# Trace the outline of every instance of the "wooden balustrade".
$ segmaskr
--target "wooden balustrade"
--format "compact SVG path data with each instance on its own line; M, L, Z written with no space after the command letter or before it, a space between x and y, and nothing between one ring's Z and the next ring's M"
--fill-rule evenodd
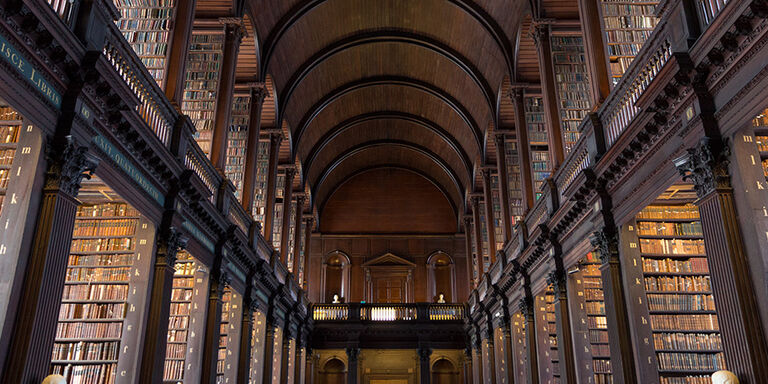
M448 303L444 304L423 303L359 304L316 304L312 306L313 320L318 321L358 321L356 320L375 322L420 321L463 321L466 311L463 304Z

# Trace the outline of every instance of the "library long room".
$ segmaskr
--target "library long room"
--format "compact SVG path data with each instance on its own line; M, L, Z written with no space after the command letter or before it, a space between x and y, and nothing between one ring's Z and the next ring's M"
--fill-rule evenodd
M768 0L0 0L0 384L768 384L768 131Z

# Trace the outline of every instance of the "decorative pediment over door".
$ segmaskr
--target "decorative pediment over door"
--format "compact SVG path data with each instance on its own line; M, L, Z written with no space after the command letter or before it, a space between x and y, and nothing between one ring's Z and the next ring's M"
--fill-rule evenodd
M366 262L362 265L365 273L366 295L366 301L374 303L396 303L413 302L413 272L416 267L416 264L406 259L390 253L386 253Z

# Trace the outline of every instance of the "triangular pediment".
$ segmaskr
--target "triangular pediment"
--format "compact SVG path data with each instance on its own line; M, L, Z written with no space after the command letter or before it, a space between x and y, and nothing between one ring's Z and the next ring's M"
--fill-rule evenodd
M415 267L415 264L405 259L391 253L386 253L366 262L362 266L366 267L375 266L402 266Z

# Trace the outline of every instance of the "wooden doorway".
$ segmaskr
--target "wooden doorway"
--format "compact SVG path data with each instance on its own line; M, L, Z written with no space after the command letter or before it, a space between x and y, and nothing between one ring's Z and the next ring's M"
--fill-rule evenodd
M405 259L390 253L375 258L363 264L366 282L366 301L373 303L408 303L413 302L413 272L416 266L415 264Z

